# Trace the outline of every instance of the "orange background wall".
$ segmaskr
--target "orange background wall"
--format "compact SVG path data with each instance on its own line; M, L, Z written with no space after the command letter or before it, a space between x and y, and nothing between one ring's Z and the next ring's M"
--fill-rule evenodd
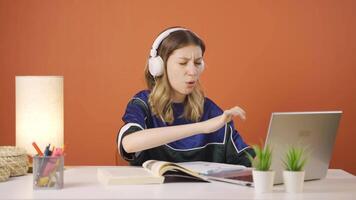
M329 1L325 0L315 1L231 1L215 0L209 1L197 0L149 1L129 0L107 1L32 1L0 0L0 145L15 145L15 75L63 75L65 79L64 93L65 113L65 142L67 146L66 165L114 165L116 146L115 139L117 131L122 125L121 117L128 101L136 92L144 88L143 69L153 40L160 31L169 26L181 25L192 29L205 40L207 47L205 58L207 66L202 78L205 93L223 108L239 105L247 111L247 122L236 121L238 129L248 143L257 143L265 138L271 111L299 111L344 110L331 163L331 168L340 168L356 174L356 157L354 153L356 134L355 122L356 118L356 55L356 18L354 14L356 7L356 1ZM127 164L123 161L119 160L119 164Z

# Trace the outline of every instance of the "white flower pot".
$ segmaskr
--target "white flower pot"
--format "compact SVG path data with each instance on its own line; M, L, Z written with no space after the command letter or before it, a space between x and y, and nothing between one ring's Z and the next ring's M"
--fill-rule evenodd
M273 185L274 181L275 172L273 171L259 171L253 170L253 179L255 191L257 193L265 193L272 192Z
M298 193L303 191L303 187L304 181L305 172L303 171L283 171L283 176L286 192L291 193Z

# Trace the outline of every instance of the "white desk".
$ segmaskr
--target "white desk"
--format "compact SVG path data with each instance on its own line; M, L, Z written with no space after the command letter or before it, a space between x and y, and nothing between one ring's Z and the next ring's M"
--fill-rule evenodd
M32 174L19 177L12 177L8 182L0 182L0 199L77 199L75 198L96 199L340 199L356 199L356 177L342 170L330 169L326 178L321 180L305 182L304 188L304 192L299 194L291 194L285 193L283 185L275 186L273 193L261 194L255 194L253 188L231 184L218 182L210 183L173 183L150 185L125 185L105 186L98 184L96 176L96 171L98 167L94 166L88 167L77 167L66 169L64 175L64 188L61 190L38 190L34 191L32 188Z

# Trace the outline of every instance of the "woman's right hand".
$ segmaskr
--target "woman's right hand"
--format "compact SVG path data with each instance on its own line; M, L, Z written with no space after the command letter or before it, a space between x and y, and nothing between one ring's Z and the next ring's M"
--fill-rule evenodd
M200 123L202 123L202 127L203 133L209 133L214 132L219 129L221 128L227 123L231 121L233 117L238 116L242 119L245 120L246 118L246 114L244 110L237 106L236 106L232 108L224 111L224 113L214 118L213 118Z

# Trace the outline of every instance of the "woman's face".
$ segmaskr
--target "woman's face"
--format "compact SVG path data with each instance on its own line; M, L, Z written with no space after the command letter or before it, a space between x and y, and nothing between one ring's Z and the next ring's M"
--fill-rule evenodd
M189 45L175 50L170 56L167 61L167 70L168 78L169 82L174 90L174 94L173 99L174 102L183 102L186 95L190 94L196 86L199 78L202 71L202 63L203 59L202 55L202 51L200 47L195 45Z

